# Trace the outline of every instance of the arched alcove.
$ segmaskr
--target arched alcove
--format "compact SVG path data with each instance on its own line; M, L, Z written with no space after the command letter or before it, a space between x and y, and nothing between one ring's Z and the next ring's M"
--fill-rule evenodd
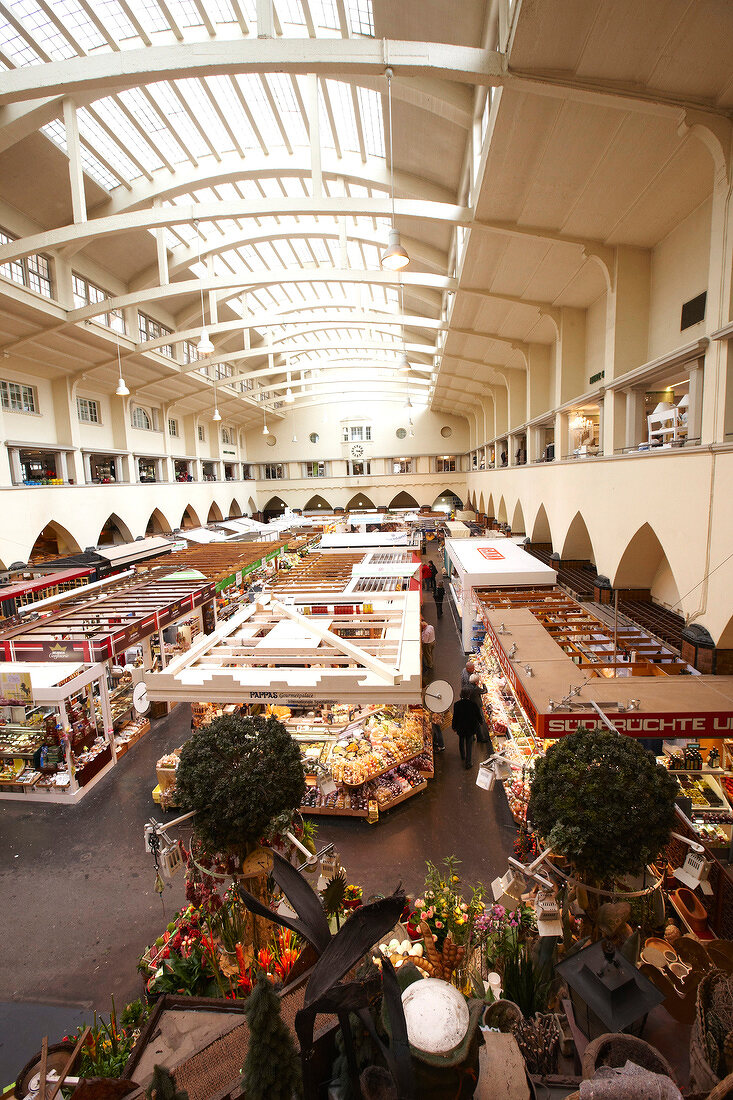
M496 517L500 523L508 523L508 518L506 505L503 494L499 502L498 511Z
M551 531L547 514L544 504L540 504L531 531L531 543L552 545L552 538Z
M489 493L486 509L487 518L491 520L495 518L495 507L493 498L493 494Z
M401 509L418 508L419 506L417 500L410 494L403 490L398 493L391 501L388 507L391 509Z
M560 555L562 560L566 561L581 560L589 560L595 565L595 554L586 523L578 511L573 518L567 532Z
M479 497L478 510L477 508L478 513L483 514L485 513L485 504L483 492L481 492Z
M281 516L284 512L286 507L285 502L280 498L274 495L267 503L263 511L265 521Z
M251 516L258 511L256 503L252 497L250 496L248 500L249 515Z
M332 510L331 506L324 497L318 494L314 494L305 505L302 511L307 512L311 511L315 512Z
M613 586L622 589L649 589L653 598L659 602L668 606L675 606L679 601L680 595L677 582L666 554L655 532L649 524L645 523L638 529L629 542L619 562L613 581Z
M179 526L182 528L193 528L202 526L198 514L190 503L185 509Z
M224 518L220 508L216 502L213 502L210 507L207 518L207 524L219 522Z
M146 525L145 534L149 537L169 534L172 530L170 522L157 507L151 514Z
M229 507L228 518L237 518L242 516L242 512L238 502L235 497L231 502Z
M524 535L526 532L525 522L523 510L520 501L517 501L513 514L511 523L512 535Z
M346 511L356 511L375 510L375 505L367 495L362 493L356 493L346 505Z
M133 537L129 529L117 515L113 513L107 519L101 529L95 544L101 547L130 542L133 541Z
M447 513L462 510L463 506L462 500L450 489L445 489L435 500L432 505L432 511L441 511Z
M54 521L49 521L39 534L35 541L29 557L29 562L39 562L52 558L80 552L81 548L65 527Z
M721 634L716 646L720 649L729 650L733 650L733 615L732 615Z

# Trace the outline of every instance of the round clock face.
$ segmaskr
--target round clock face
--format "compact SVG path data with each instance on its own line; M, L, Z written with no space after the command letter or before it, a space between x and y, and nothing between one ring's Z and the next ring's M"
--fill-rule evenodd
M359 444L352 446L351 451L353 458L360 458L364 453L363 447Z
M435 680L426 686L423 693L425 705L429 710L435 713L441 713L445 711L453 704L454 694L451 684L444 680Z
M147 695L147 688L145 682L140 682L133 688L133 703L136 711L140 714L145 714L148 710L150 706L150 702Z
M405 428L401 427L396 430L396 434L397 438L402 440L407 437L407 432Z

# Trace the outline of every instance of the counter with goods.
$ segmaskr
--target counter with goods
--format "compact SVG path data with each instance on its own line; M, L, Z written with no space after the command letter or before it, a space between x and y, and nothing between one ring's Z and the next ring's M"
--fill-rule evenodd
M667 755L657 759L675 775L678 782L681 796L690 799L691 807L689 818L698 836L714 847L729 848L733 834L733 776L722 768L703 765L693 771L685 767L685 755L682 750L674 749Z
M113 726L104 666L65 663L24 665L7 663L0 675L0 796L10 798L22 796L36 800L76 801L91 783L117 757L112 738Z
M537 736L502 670L494 653L491 642L487 637L474 661L477 671L486 689L482 699L494 753L501 753L510 764L510 774L503 781L511 811L515 821L520 824L525 820L529 793L529 770L533 762L544 754L544 744Z
M433 774L432 733L429 719L422 708L397 706L350 708L334 706L304 715L293 714L285 723L300 743L306 769L308 789L301 811L310 813L368 817L376 821L378 815L424 789Z

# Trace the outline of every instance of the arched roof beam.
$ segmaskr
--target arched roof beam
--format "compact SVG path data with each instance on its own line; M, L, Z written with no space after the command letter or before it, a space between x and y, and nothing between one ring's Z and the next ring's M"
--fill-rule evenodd
M282 149L265 156L257 151L244 159L236 153L223 154L220 162L214 165L208 162L195 166L184 163L176 169L173 177L158 170L151 182L142 177L134 182L130 192L112 194L109 200L94 207L95 216L106 216L149 207L155 199L165 202L187 193L223 184L274 177L281 178L297 177L310 179L312 170L311 155L309 148L297 147L290 156ZM358 154L344 154L339 158L332 150L321 150L321 170L324 178L374 186L390 191L390 174L383 157L370 157L364 162ZM453 196L449 190L419 176L395 170L395 192L404 197L416 197L444 202L452 202Z
M233 289L232 297L245 291L265 287L298 284L322 284L326 283L395 285L397 281L395 273L384 271L356 271L348 269L325 269L302 271L291 269L283 269L276 271L251 273L235 276L187 280L175 283L146 288L128 294L111 297L68 312L67 318L69 323L75 323L96 317L114 310L177 297L186 294ZM443 275L416 272L408 273L403 272L400 277L406 286L433 288L437 290L455 290L456 279ZM298 312L304 307L297 305ZM254 279L248 278L252 274L256 275Z
M323 216L342 217L352 215L391 219L391 203L389 198L348 197L305 197L295 199L281 198L273 199L191 203L133 211L57 228L12 241L0 247L0 264L31 254L78 244L115 234L193 222L286 216ZM395 202L395 213L398 220L413 218L444 223L516 237L545 240L587 249L595 255L600 248L612 253L603 243L557 233L552 230L512 223L473 220L471 209L462 206L425 200L397 198Z
M392 67L401 78L430 76L467 85L491 86L503 83L503 54L480 48L431 42L360 38L335 39L257 38L200 42L194 50L189 42L109 53L94 54L20 68L3 74L0 105L58 95L73 95L95 89L100 95L168 80L243 73L270 73L311 74L338 79L360 75L383 78L386 67Z

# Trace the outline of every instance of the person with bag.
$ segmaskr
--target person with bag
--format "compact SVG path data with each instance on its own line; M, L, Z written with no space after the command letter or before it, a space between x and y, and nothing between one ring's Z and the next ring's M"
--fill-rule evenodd
M442 713L433 715L432 724L433 746L434 752L441 752L445 751L445 746L443 732L450 727L452 720L452 709L450 707Z
M438 619L442 618L443 612L443 602L445 595L445 588L440 577L435 587L434 597L436 608L436 614Z
M472 767L472 752L473 740L477 735L480 728L482 718L480 709L470 697L470 689L466 688L461 690L461 696L456 702L453 709L452 728L458 735L460 756L467 771Z
M486 694L487 688L482 683L478 674L474 672L469 679L469 698L475 703L479 710L481 717L481 721L477 736L478 743L488 743L490 739L489 730L484 713L484 706L482 696Z

